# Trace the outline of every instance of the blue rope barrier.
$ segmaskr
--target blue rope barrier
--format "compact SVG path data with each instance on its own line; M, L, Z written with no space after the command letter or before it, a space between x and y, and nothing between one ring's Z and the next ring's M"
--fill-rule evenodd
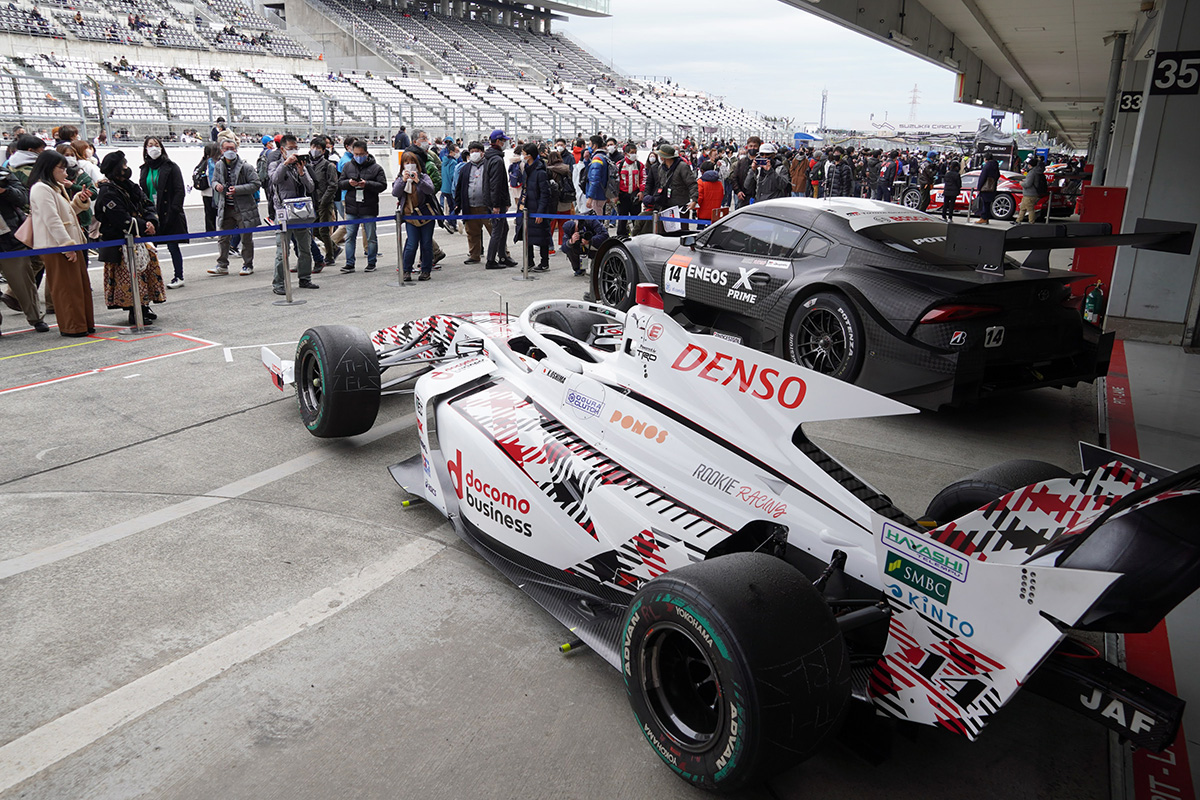
M279 233L282 229L280 225L274 225L179 234L136 237L133 242L155 244L216 238L264 232ZM119 239L56 247L0 251L0 259L39 256L93 249L124 247L126 243L124 239ZM441 221L511 219L523 216L523 211L501 214L469 215L415 215L399 217L399 221ZM320 222L290 223L287 230L310 229L326 227L332 228L358 224L397 221L397 215ZM531 217L546 220L575 220L588 219L598 221L653 221L653 216L597 215L591 213L579 215L544 214L537 218L531 211ZM709 225L711 221L668 217L659 217L660 221L702 226Z

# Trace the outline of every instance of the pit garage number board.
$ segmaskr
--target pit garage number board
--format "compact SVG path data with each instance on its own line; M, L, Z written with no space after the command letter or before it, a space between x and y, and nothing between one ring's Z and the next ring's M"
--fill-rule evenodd
M1153 95L1200 94L1200 50L1187 51L1159 52L1157 55L1149 93Z

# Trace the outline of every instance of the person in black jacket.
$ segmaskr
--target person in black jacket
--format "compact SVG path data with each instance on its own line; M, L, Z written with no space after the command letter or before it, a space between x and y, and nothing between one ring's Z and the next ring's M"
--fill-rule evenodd
M132 171L123 152L118 150L106 155L101 164L101 172L108 179L100 185L94 211L100 224L100 241L122 240L130 230L138 237L157 235L158 219L156 209L139 185L132 180ZM136 323L130 270L124 245L100 248L99 255L104 264L104 285L106 306L111 309L120 308L128 310L130 326ZM138 275L143 320L152 321L158 316L150 310L149 303L165 303L165 289L155 249L144 244L134 246L148 249L148 264Z
M316 221L326 223L336 221L335 203L339 195L339 178L336 164L327 157L326 141L324 136L317 135L311 140L309 152L309 172L314 185L313 196ZM314 263L313 272L319 272L327 265L331 265L341 251L332 240L333 228L329 227L314 228L313 245ZM318 241L324 248L324 258L317 246Z
M538 147L535 143L527 143L523 149L523 157L525 178L521 206L529 211L529 222L524 234L527 261L533 263L533 248L537 247L539 251L539 259L537 265L532 267L532 271L544 272L549 270L550 221L543 218L545 214L556 213L557 209L553 207L550 191L548 174L544 161L540 158Z
M789 197L791 193L791 183L788 169L777 155L774 145L767 143L762 146L743 182L744 191L747 197L751 197L757 202L783 197Z
M406 126L401 125L393 140L393 149L399 151L405 151L411 144L410 138L406 131Z
M608 237L608 231L604 223L597 219L567 220L563 227L564 241L561 250L568 258L572 266L574 276L586 276L586 270L582 267L581 256L590 250L594 253Z
M978 192L979 218L975 224L990 224L991 214L991 206L995 196L1000 176L999 166L993 154L987 152L984 156L984 161L978 177Z
M921 165L918 177L919 197L918 210L923 212L927 210L930 200L930 193L936 179L936 166L933 161L937 154L930 151Z
M4 305L15 305L24 313L29 324L38 332L49 332L49 326L45 323L39 301L36 280L36 271L29 257L20 255L20 251L28 249L16 238L15 233L26 218L25 209L28 205L28 193L18 176L7 170L0 168L0 220L3 224L0 233L0 273L7 283L7 292L4 296Z
M893 190L893 185L897 177L898 165L897 158L899 154L895 151L891 151L883 164L876 187L876 194L875 199L891 203Z
M386 176L383 169L367 151L366 141L359 139L353 143L351 159L344 166L338 188L346 191L344 203L346 219L352 221L346 228L346 258L342 273L353 273L355 269L355 248L360 224L364 228L367 239L366 251L367 265L365 272L375 271L378 251L378 241L374 217L379 216L379 195L387 189Z
M512 202L509 187L505 151L508 139L503 130L493 130L490 136L491 145L485 153L484 188L485 204L493 214L506 214ZM487 252L486 269L498 269L517 266L516 262L509 255L507 249L508 219L498 218L493 221Z
M180 235L189 233L184 209L185 189L182 172L178 165L169 158L159 138L151 136L144 140L142 165L138 184L145 192L149 201L155 208L159 222L157 226L158 235ZM166 288L180 288L184 287L183 258L179 241L165 243L173 264L173 277Z
M943 201L941 216L949 222L953 219L957 200L962 188L959 160L955 159L949 163L943 186Z
M835 149L831 155L826 171L827 190L824 196L831 197L839 197L850 196L852 189L852 170L839 149Z

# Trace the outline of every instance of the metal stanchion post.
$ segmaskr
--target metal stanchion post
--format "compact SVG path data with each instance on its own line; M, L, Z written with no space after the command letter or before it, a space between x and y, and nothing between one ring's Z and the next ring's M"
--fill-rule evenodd
M528 207L522 209L523 238L521 243L523 247L522 272L521 276L512 278L515 281L526 281L537 280L537 277L529 274L531 249L529 245L529 216Z
M135 323L134 327L123 328L118 330L118 335L138 335L144 333L148 327L143 318L139 277L136 267L136 245L132 228L125 236L125 256L130 275L132 297ZM77 251L77 258L83 258L85 251Z
M280 225L279 243L278 247L282 249L282 269L284 281L285 299L273 302L273 304L279 306L305 304L306 300L294 300L292 296L292 289L290 277L289 258L290 243L287 234L287 220L286 213L283 209L279 209Z
M652 232L657 235L661 235L660 230L660 211L656 206L652 211L652 224L653 228Z

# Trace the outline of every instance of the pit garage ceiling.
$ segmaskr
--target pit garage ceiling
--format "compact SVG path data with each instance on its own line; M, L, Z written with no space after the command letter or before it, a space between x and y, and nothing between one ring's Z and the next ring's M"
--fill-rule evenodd
M1129 32L1126 52L1142 58L1153 44L1151 34L1156 12L1142 10L1155 4L1139 0L860 0L782 0L789 4L885 42L962 75L961 83L964 102L1023 113L1025 127L1048 131L1077 147L1086 147L1093 123L1100 121L1113 47L1104 40L1115 32Z

